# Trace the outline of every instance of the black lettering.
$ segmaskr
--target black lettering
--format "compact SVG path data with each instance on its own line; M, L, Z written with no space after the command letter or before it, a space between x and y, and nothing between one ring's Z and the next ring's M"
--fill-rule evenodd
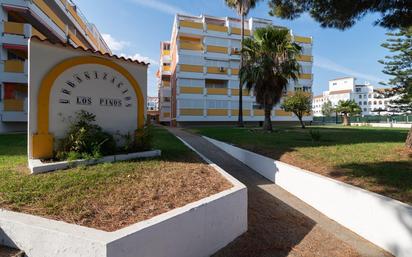
M78 74L75 74L74 77L77 81L78 83L82 83L83 80L82 80Z
M118 89L119 88L124 85L122 82L121 82L117 84Z
M92 103L91 97L87 97L79 96L77 98L77 104L80 105L91 105Z
M61 92L65 94L70 95L71 93L72 92L66 89L62 89Z
M103 73L103 80L106 80L108 76L108 74L107 73Z
M115 76L114 76L111 81L111 83L113 83L114 85L116 78Z
M129 103L130 104L126 104L126 107L130 107L133 106Z
M94 71L95 79L98 79L98 72L96 71Z
M76 87L75 83L72 81L66 81L66 84L71 87L74 88Z
M123 98L127 101L130 101L131 99L131 97L130 96Z
M124 94L128 92L128 89L127 89L123 91L122 94Z
M91 80L89 79L91 78L89 72L85 71L87 72L84 72L84 75L87 80Z
M69 100L65 99L61 99L60 98L59 103L65 104L69 104L71 102Z

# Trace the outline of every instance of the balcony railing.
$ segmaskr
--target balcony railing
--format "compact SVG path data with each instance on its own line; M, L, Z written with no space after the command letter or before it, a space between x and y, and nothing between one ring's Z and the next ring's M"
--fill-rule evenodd
M25 71L25 61L17 60L5 60L4 63L4 72L19 73L24 73Z
M4 111L9 112L23 112L25 108L24 107L24 100L16 99L4 99L3 101Z
M20 35L24 36L25 34L24 23L10 22L7 21L3 23L3 33L8 34L16 35Z

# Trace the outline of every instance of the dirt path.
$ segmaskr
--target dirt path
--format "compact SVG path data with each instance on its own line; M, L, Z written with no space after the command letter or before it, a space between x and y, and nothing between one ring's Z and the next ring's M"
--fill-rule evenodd
M255 256L264 257L278 257L292 256L307 257L311 256L338 257L351 257L360 256L369 257L392 256L386 252L330 219L281 188L274 184L199 136L176 128L171 128L170 131L184 140L197 150L247 186L248 190L248 231L230 244L218 252L213 256L231 257L251 257Z

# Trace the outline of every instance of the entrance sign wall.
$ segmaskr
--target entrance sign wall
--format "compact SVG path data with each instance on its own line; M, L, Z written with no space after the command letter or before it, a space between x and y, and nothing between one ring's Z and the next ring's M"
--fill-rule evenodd
M57 140L64 136L69 125L78 111L83 110L93 113L96 117L96 123L106 131L113 134L117 133L122 134L133 133L138 128L144 125L147 85L147 65L143 63L73 48L69 46L56 45L33 38L30 42L29 51L29 93L28 154L30 159L48 158L52 156Z

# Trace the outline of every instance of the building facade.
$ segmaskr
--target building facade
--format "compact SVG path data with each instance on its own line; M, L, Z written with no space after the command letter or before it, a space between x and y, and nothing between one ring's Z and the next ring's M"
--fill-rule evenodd
M356 78L352 77L345 77L332 80L329 81L329 90L324 92L320 95L314 96L312 101L313 115L316 116L324 116L322 113L322 108L323 104L329 101L331 102L332 106L337 106L340 101L353 100L358 104L362 111L362 115L381 115L392 114L391 110L390 103L396 97L387 97L385 92L391 89L386 88L376 88L368 83L362 84L356 84Z
M189 16L177 14L175 18L170 41L161 42L160 68L158 73L159 83L159 106L161 122L179 123L202 122L236 122L238 113L239 81L238 77L240 62L240 33L241 21L235 18L225 17L216 17L204 15L200 16ZM312 70L312 38L294 35L291 30L291 35L295 42L303 47L303 52L299 59L302 69L298 82L289 83L286 94L298 90L312 92L312 83L313 79ZM243 113L245 121L262 121L264 112L256 102L253 93L243 89ZM251 36L256 28L272 25L272 21L264 19L251 18L245 21L245 36ZM272 110L272 121L298 121L292 113L284 112L278 105ZM312 120L309 115L304 120Z
M27 126L27 121L28 63L27 59L28 53L28 41L30 37L35 36L41 39L47 39L54 43L68 43L76 47L81 47L104 53L111 53L109 48L104 41L101 35L95 26L87 21L82 13L72 1L68 0L0 0L0 18L1 22L0 29L0 132L17 131L25 131Z

